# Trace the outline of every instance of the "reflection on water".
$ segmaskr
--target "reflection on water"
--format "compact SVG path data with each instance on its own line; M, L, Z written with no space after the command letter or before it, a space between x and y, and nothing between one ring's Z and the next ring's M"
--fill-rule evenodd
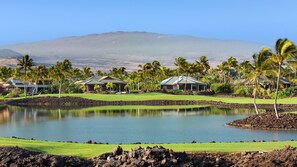
M19 107L5 106L0 106L0 136L5 137L16 136L18 137L57 141L76 141L83 142L90 140L99 142L120 143L131 143L135 142L150 143L173 143L190 142L194 140L198 142L204 142L215 141L219 142L228 141L276 140L286 140L297 139L297 133L284 131L271 131L239 129L231 127L225 126L225 123L238 119L241 119L254 113L254 109L224 109L213 107L172 106L168 107L160 106L159 108L155 106L112 106L85 108L77 110L49 110Z
M243 108L235 109L226 109L214 107L205 107L187 108L163 109L145 109L141 108L137 109L106 109L102 108L94 109L88 109L88 108L81 110L60 110L62 109L54 110L50 110L29 108L12 106L2 106L0 109L0 125L5 123L14 122L16 123L26 121L32 121L59 120L66 118L73 117L97 117L101 116L106 117L123 117L127 116L136 117L150 117L173 116L190 116L201 115L205 116L212 115L224 115L228 116L233 115L250 115L254 112L250 109L241 109Z

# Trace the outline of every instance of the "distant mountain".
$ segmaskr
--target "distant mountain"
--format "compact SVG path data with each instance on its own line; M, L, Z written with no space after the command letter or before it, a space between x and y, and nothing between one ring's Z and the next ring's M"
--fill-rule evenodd
M0 49L0 66L9 66L14 67L16 66L18 61L16 60L22 56L21 54L12 50L8 49Z
M115 33L94 34L83 36L68 37L55 40L21 44L6 46L1 48L10 49L23 54L28 54L33 57L36 62L40 63L53 64L66 58L71 60L75 66L91 66L92 68L99 69L108 70L112 67L117 67L124 66L130 69L137 69L139 64L141 64L155 60L160 61L162 65L170 66L174 66L174 59L180 56L182 56L191 61L197 60L201 56L206 55L212 64L217 64L231 56L236 57L240 61L247 59L251 59L251 55L260 50L265 45L255 43L231 40L222 40L198 38L190 36L186 36L168 35L143 32L113 32Z
M21 54L10 49L0 49L0 58L18 58L22 56Z

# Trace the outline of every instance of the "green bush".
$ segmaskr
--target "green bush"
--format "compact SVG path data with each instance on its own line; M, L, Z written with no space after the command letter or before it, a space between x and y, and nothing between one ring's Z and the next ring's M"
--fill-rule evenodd
M278 98L283 98L295 96L297 93L297 86L292 86L294 87L290 87L288 88L283 90L279 90L278 94ZM272 100L275 96L275 92L273 92L270 94L270 98L272 98Z
M10 91L4 90L1 92L2 96L6 96L9 92Z
M23 96L21 94L24 92L20 89L12 89L9 93L4 96L6 98L11 98Z
M232 93L233 91L233 86L231 84L227 83L212 83L210 87L213 92L217 94L220 93Z
M249 86L235 86L234 89L234 94L239 95L252 95L253 91L253 87Z

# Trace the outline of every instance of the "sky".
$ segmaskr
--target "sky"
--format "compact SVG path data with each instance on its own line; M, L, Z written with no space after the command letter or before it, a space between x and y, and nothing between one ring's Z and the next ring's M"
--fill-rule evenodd
M19 43L23 43L55 39L70 36L77 36L91 34L96 34L119 31L140 31L178 35L187 35L204 38L242 40L273 45L278 38L287 38L297 43L297 36L296 32L297 22L296 20L297 12L296 8L297 4L297 0L188 0L25 0L0 0L0 46Z

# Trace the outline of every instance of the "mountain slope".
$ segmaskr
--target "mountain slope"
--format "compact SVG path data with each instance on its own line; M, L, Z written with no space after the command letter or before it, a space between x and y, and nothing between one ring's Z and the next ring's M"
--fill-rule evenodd
M116 33L94 34L83 36L62 38L55 40L30 43L13 45L4 47L24 54L28 54L34 58L34 60L40 63L52 64L65 58L70 59L74 65L81 66L87 65L97 69L107 70L113 67L125 66L129 69L137 69L137 65L156 60L160 61L164 65L169 66L173 66L174 59L181 55L191 61L197 60L201 56L206 55L212 64L216 64L226 59L231 56L238 58L239 60L250 59L252 54L260 50L265 45L239 41L225 40L205 39L188 36L180 36L151 33L141 32L114 32Z

